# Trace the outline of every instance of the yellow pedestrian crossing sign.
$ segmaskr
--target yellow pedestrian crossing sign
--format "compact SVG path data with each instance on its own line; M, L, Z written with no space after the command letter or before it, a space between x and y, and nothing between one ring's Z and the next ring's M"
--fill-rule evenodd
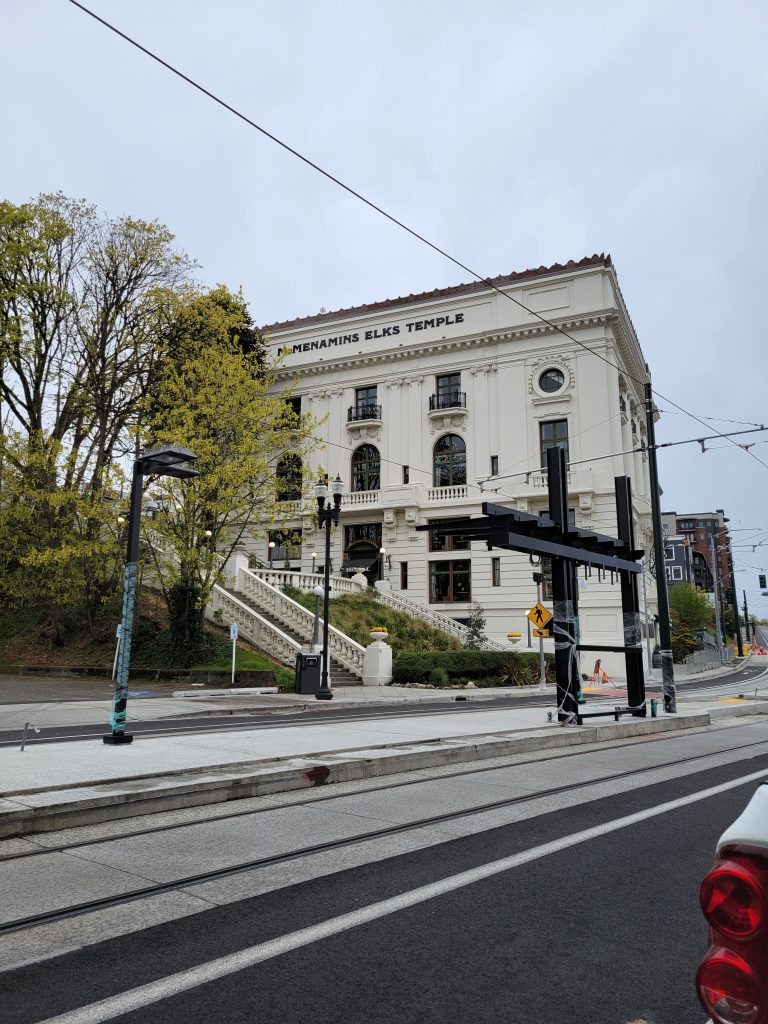
M549 622L553 614L540 603L537 603L528 613L528 617L535 627L542 628Z

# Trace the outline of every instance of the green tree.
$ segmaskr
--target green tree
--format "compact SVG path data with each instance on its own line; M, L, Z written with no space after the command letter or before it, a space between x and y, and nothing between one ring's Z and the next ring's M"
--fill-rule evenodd
M172 631L187 661L193 660L202 632L205 605L228 557L245 535L256 536L285 525L292 511L282 502L275 467L287 455L302 461L314 446L312 417L296 415L286 402L291 390L281 389L276 376L278 364L268 362L261 346L242 346L232 321L241 322L241 301L222 302L222 288L213 293L191 297L179 320L189 328L186 334L177 324L172 343L160 357L160 370L148 403L149 409L142 431L142 447L171 443L190 448L197 454L198 478L183 483L165 478L153 488L162 511L147 529L156 568L171 611Z
M690 584L679 583L669 589L669 600L670 614L673 624L677 626L687 627L692 630L701 629L711 629L714 625L714 611L706 592Z
M173 237L164 226L127 217L112 219L99 216L92 205L56 193L22 205L0 202L0 518L0 564L3 568L2 595L5 599L29 601L36 593L54 618L74 609L83 610L90 622L97 607L115 591L115 558L105 556L104 545L113 543L120 486L118 460L131 452L135 428L153 372L156 340L174 293L188 278L193 264L173 248Z
M471 606L469 616L466 624L468 633L464 641L463 647L467 650L482 650L488 639L485 633L486 622L486 618L484 610L478 602L474 602Z

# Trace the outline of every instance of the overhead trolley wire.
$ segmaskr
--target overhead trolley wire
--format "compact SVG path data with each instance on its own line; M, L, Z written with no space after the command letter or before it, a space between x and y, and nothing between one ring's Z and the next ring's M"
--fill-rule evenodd
M494 283L492 279L479 273L380 206L259 124L192 78L77 0L66 0L71 4L192 87L315 171L426 246L469 274L479 282L512 302L536 319L598 358L642 387L647 383L634 377L627 371L576 338L566 330L535 311ZM705 422L656 389L651 387L652 393L681 412L705 426ZM768 465L748 449L742 449L767 470ZM731 442L737 447L742 448L735 442ZM716 436L726 437L725 433Z

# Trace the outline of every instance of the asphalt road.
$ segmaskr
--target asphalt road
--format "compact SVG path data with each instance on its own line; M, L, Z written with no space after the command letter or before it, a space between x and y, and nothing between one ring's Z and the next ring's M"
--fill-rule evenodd
M768 734L764 722L681 739L679 756L764 739L766 745L729 754L729 764L698 760L689 774L643 775L632 789L606 796L582 794L576 806L560 806L495 828L482 823L464 836L320 877L305 872L303 881L113 939L0 975L0 999L5 1019L24 1024L62 1018L61 1024L106 1020L152 1024L199 1024L245 1022L336 1024L363 1021L367 1024L462 1022L524 1024L629 1024L703 1024L705 1018L693 991L693 974L705 947L705 929L697 901L698 884L710 865L717 836L742 810L758 783L740 781L756 772L768 778ZM654 755L669 758L669 745L648 745L593 754L596 777L609 763L624 766ZM381 794L359 794L345 813L375 817ZM565 782L586 758L569 754L557 768ZM76 1010L132 991L97 1014ZM462 873L490 865L487 876L455 881ZM160 992L134 993L138 986L164 983ZM416 902L413 893L426 885L438 888ZM709 788L736 782L736 788L710 795ZM645 820L621 820L643 812L655 815ZM681 804L658 813L659 807L675 799ZM596 831L579 842L574 837L588 828ZM544 770L532 762L531 778ZM408 800L408 785L396 792ZM526 863L506 862L519 854Z

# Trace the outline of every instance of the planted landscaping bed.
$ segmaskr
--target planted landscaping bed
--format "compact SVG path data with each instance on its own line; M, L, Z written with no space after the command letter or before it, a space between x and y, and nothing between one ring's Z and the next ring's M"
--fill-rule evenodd
M521 686L534 685L539 682L539 655L515 652L460 650L405 653L396 656L393 667L393 684L398 685L428 683L439 686L463 684L470 681L479 686ZM545 666L548 679L554 674L554 656L545 653Z

